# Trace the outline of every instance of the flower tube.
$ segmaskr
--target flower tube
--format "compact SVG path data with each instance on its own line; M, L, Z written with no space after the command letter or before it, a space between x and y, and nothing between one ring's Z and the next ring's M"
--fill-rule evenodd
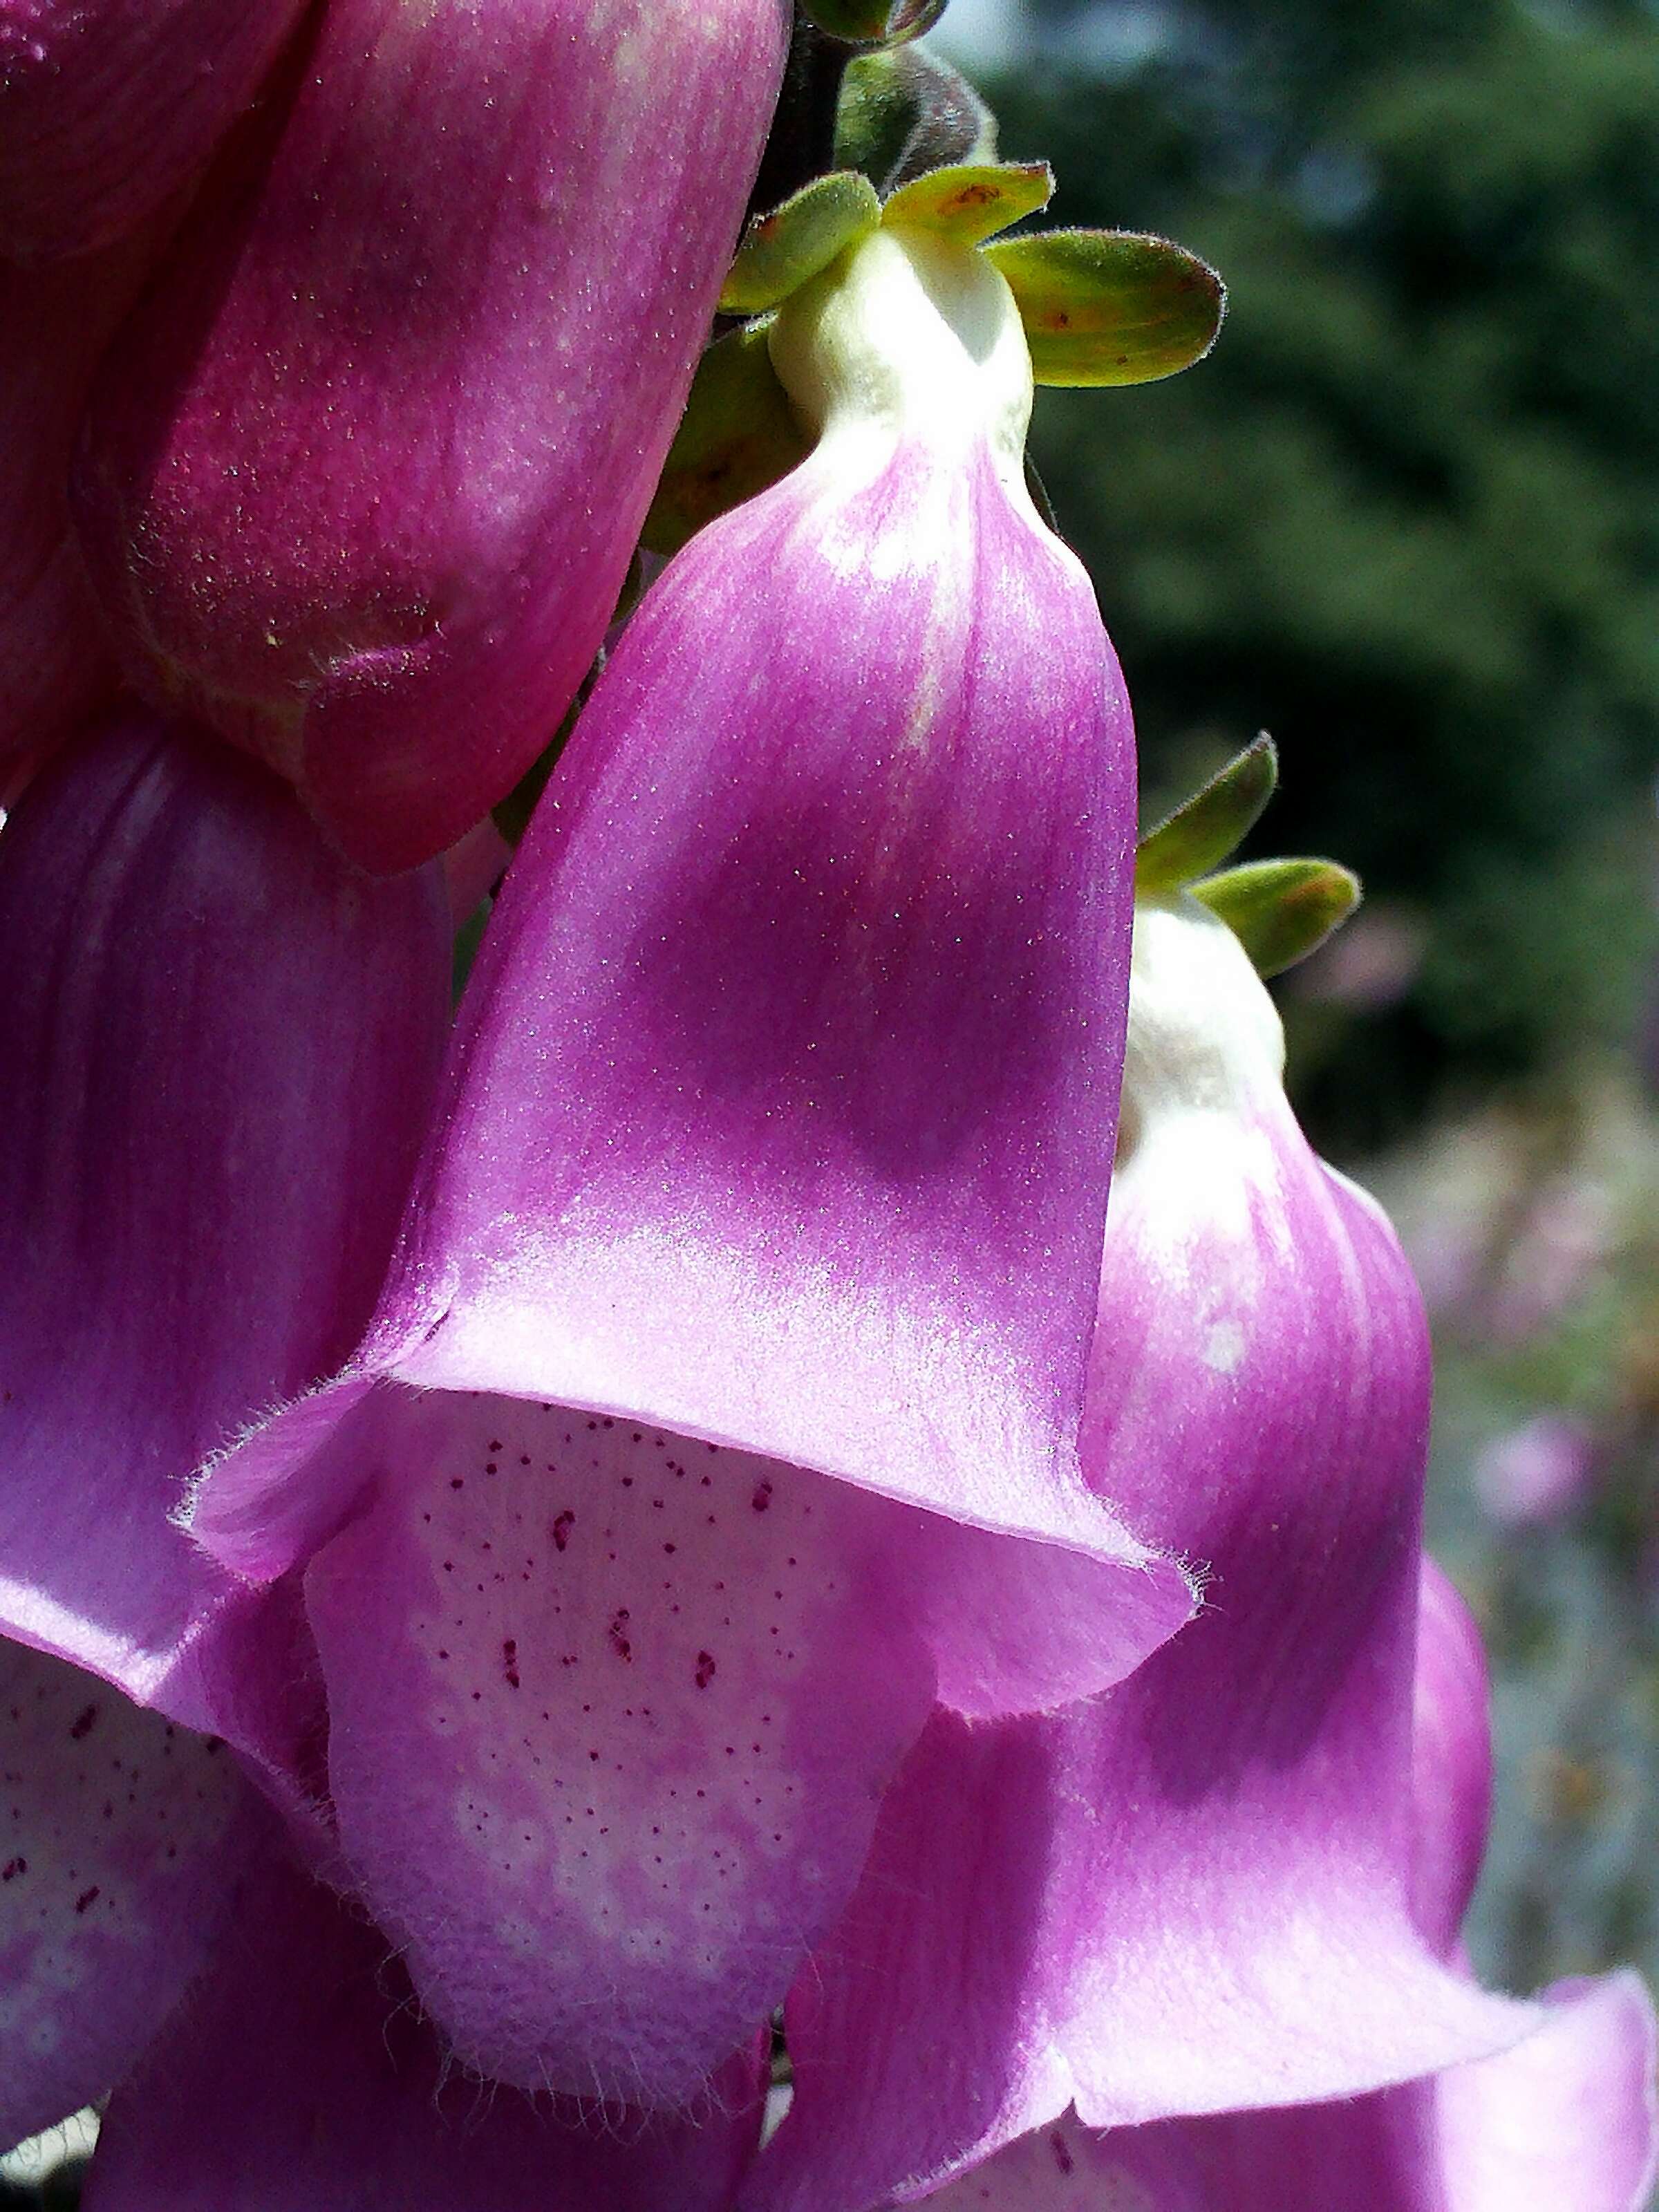
M786 2012L796 2100L744 2200L757 2212L902 2200L1075 2106L1091 2125L1347 2094L1490 2051L1517 2038L1534 2015L1450 1972L1413 1919L1410 1769L1419 1513L1428 1416L1429 1353L1416 1287L1376 1205L1314 1158L1283 1097L1279 1021L1237 939L1198 899L1182 892L1138 907L1121 1133L1106 1233L1083 1436L1085 1472L1152 1536L1202 1565L1206 1589L1199 1620L1119 1688L1061 1715L983 1729L936 1716L887 1798L859 1895L831 1942L811 1960Z
M288 775L341 848L377 872L408 866L454 842L507 793L554 735L609 622L728 261L781 73L787 10L775 0L332 0L266 173L244 190L207 195L122 343L91 409L77 489L82 537L133 682L178 702Z
M436 1127L375 1326L341 1381L252 1435L206 1475L193 1511L197 1537L239 1572L270 1577L301 1560L331 1705L331 1778L345 1855L461 2053L495 2075L673 2102L767 2016L856 1881L880 1795L937 1698L964 1716L1042 1710L1121 1677L1188 1616L1188 1585L1084 1486L1075 1455L1127 989L1133 797L1128 707L1085 577L1031 510L1019 469L1030 370L1003 280L965 248L885 232L863 243L782 311L775 339L785 380L823 434L798 472L696 538L644 599L599 683L509 873L471 980Z
M1544 1993L1540 2024L1522 2041L1502 2054L1365 2099L1092 2133L1068 2116L926 2200L939 2212L1329 2212L1339 2205L1380 2212L1505 2212L1537 2205L1556 2212L1641 2212L1659 2169L1659 2100L1655 2098L1656 2024L1652 2002L1634 1973L1560 1983ZM1474 1626L1445 1579L1425 1563L1417 1703L1416 1896L1424 1936L1449 1957L1478 1869L1486 1821L1490 1759L1484 1670Z
M220 0L0 0L0 254L24 262L82 254L134 231L204 166L216 143L250 99L302 9L303 0L243 0L229 8Z
M340 863L276 779L190 731L132 708L68 748L38 775L0 835L0 1628L101 1674L135 1698L291 1768L306 1717L291 1712L294 1652L271 1657L268 1621L246 1648L252 1613L269 1608L194 1549L169 1521L193 1464L255 1413L333 1367L371 1310L412 1170L447 1024L448 920L441 870L375 884Z

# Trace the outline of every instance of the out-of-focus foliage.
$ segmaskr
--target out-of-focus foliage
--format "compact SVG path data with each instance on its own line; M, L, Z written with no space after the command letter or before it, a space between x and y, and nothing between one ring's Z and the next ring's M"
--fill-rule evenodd
M1507 0L1382 0L1358 10L1317 0L1218 0L1201 13L1030 0L1032 63L989 87L1008 157L1048 156L1059 172L1055 218L1165 230L1218 266L1232 288L1231 319L1211 362L1167 385L1109 398L1043 395L1035 445L1062 525L1088 561L1135 688L1152 798L1169 798L1261 726L1278 738L1285 764L1272 846L1330 854L1359 870L1381 914L1413 944L1397 1002L1357 1022L1291 1003L1304 1109L1328 1146L1351 1154L1400 1134L1449 1081L1524 1073L1629 1031L1653 946L1648 790L1659 746L1659 20L1636 8L1550 11ZM1103 74L1114 24L1139 41L1139 61Z
M1626 1073L1610 1064L1559 1088L1549 1109L1495 1101L1389 1163L1378 1179L1428 1293L1437 1337L1437 1441L1430 1500L1430 1539L1480 1613L1493 1667L1499 1793L1493 1843L1472 1933L1483 1966L1515 1987L1632 1960L1659 1977L1659 1903L1653 1847L1659 1827L1659 1123Z

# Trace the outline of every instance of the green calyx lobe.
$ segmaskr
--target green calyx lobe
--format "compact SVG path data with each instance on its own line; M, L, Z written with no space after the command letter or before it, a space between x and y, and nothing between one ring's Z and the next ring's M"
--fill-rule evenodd
M1358 878L1335 862L1315 859L1275 859L1223 867L1261 816L1277 787L1277 754L1272 740L1264 733L1140 841L1136 853L1136 896L1158 898L1187 890L1232 929L1263 978L1280 973L1308 956L1351 915L1361 897Z
M1046 205L1054 189L1054 177L1048 164L981 163L953 165L934 169L899 187L886 202L880 213L884 226L906 225L927 229L967 248L974 247Z
M1138 892L1149 896L1184 888L1224 865L1261 815L1277 787L1277 752L1272 738L1264 732L1139 842L1134 875Z
M1351 872L1331 861L1314 859L1282 859L1250 863L1218 873L1193 885L1192 894L1232 928L1261 976L1271 977L1297 963L1318 947L1352 913L1362 894L1358 880Z
M823 270L848 246L875 230L882 217L881 203L869 179L854 170L841 170L814 179L772 211L750 222L719 298L722 313L748 316L769 311Z
M642 532L641 543L655 554L672 555L717 516L765 489L805 459L811 444L798 426L769 357L763 322L729 333L704 352Z
M948 0L801 0L801 11L820 31L846 42L863 46L894 46L915 39L931 28L943 15Z
M1189 367L1210 351L1226 309L1224 288L1216 272L1191 252L1155 235L1109 231L1059 230L995 241L986 253L1009 284L1022 315L1038 384L1077 387L1119 386L1155 380Z

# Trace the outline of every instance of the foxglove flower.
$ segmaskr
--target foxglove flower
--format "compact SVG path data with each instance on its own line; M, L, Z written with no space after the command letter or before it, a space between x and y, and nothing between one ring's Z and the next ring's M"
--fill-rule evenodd
M304 1655L277 1650L264 1602L211 1565L167 1521L191 1468L242 1423L337 1364L373 1304L411 1172L447 1028L450 928L440 869L374 884L339 862L275 778L191 732L131 709L67 750L37 776L0 836L0 1629L85 1667L175 1718L228 1733L283 1772L299 1758L290 1680Z
M1641 2212L1659 2169L1659 2103L1655 2099L1656 2025L1652 2004L1637 1976L1621 1972L1597 1981L1567 1981L1546 1992L1540 2024L1525 2040L1502 2054L1365 2099L1093 2134L1069 2118L1026 2139L927 2202L938 2212L1331 2212L1338 2206L1382 2212L1506 2212L1547 2205L1552 2212ZM1416 1904L1425 1938L1450 1958L1479 1863L1486 1821L1489 1766L1484 1674L1475 1628L1451 1589L1431 1567L1425 1571L1417 1694Z
M713 310L777 88L787 21L781 0L331 0L267 172L245 190L207 193L154 290L126 330L89 417L77 499L84 541L133 682L191 708L288 776L342 848L377 871L420 862L455 841L507 791L552 738L610 619Z
M902 2200L1074 2106L1091 2126L1341 2095L1407 2077L1512 2042L1532 2016L1450 1973L1413 1921L1410 1807L1413 1665L1430 1364L1419 1301L1398 1245L1375 1204L1311 1155L1280 1089L1281 1037L1273 1007L1231 930L1186 892L1139 907L1124 1097L1083 1433L1085 1474L1152 1536L1207 1567L1200 1618L1121 1687L1061 1715L984 1728L936 1715L886 1799L860 1893L841 1927L805 1969L786 2013L796 2100L744 2202L758 2212Z
M134 231L204 166L216 143L253 94L278 48L302 12L303 0L0 0L0 253L22 262L82 254Z
M1188 1616L1188 1585L1082 1485L1075 1453L1121 1058L1130 903L1131 757L1127 703L1084 574L1032 512L1020 470L1030 368L1004 281L966 248L906 229L877 233L788 303L774 332L784 380L823 434L798 472L697 537L648 594L605 669L510 872L471 981L436 1127L375 1325L342 1380L252 1435L206 1477L193 1530L229 1566L266 1577L308 1559L304 1586L331 1699L331 1784L346 1858L463 2056L504 2079L677 2100L765 2018L854 1886L883 1790L937 1700L965 1719L1047 1709L1119 1679Z
M0 1639L0 2142L10 2143L114 2089L82 2199L91 2212L308 2212L396 2205L400 2212L723 2212L757 2133L765 2076L763 2049L738 2053L696 2112L652 2122L629 2112L582 2114L467 2081L445 2063L380 1936L292 1863L273 1817L220 1742L191 1735L48 1655Z

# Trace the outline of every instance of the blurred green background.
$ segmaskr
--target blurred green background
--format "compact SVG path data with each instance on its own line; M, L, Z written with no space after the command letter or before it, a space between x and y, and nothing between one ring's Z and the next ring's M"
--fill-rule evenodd
M1005 155L1051 159L1060 183L1048 220L1164 231L1214 262L1231 286L1231 315L1212 359L1167 384L1110 393L1040 394L1033 446L1063 528L1089 563L1136 699L1150 816L1265 726L1280 744L1282 784L1253 848L1338 857L1366 878L1368 905L1345 934L1281 986L1296 1100L1322 1147L1391 1204L1430 1294L1440 1358L1431 1539L1480 1613L1493 1658L1500 1773L1498 1825L1472 1936L1482 1971L1517 1988L1632 1959L1659 1981L1659 941L1654 785L1659 731L1659 19L1650 9L1505 0L1217 0L1199 7L1073 0L959 0L946 36L999 114Z

